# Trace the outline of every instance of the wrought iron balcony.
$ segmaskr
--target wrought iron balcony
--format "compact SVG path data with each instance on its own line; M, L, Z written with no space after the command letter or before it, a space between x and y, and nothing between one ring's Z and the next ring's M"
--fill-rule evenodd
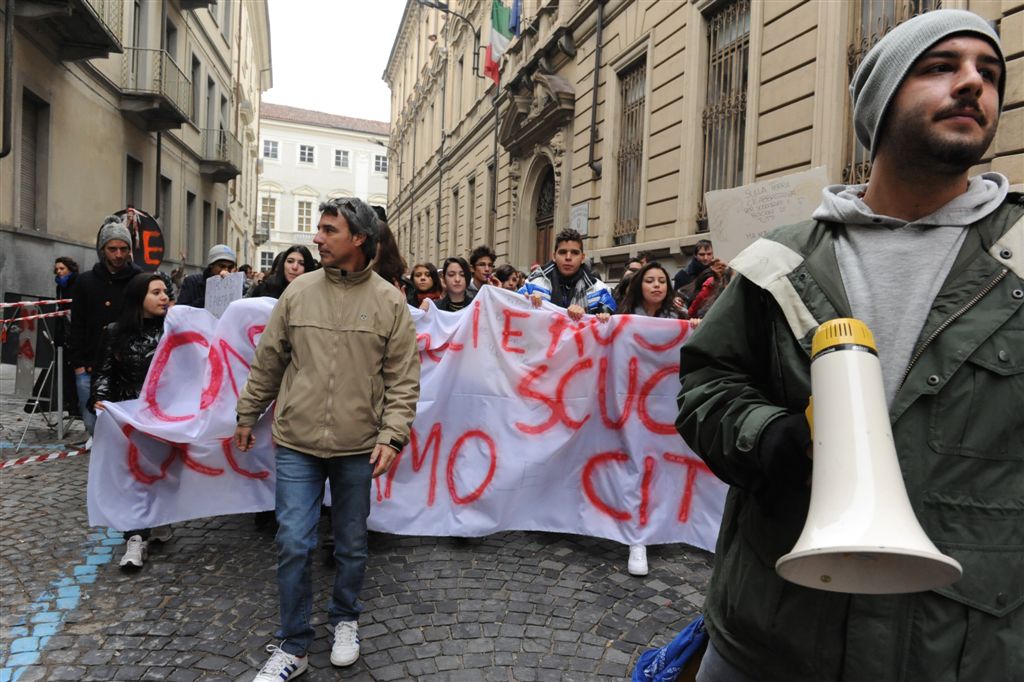
M236 137L227 131L219 129L201 129L200 173L209 177L215 182L227 182L241 173L243 151L241 144Z
M123 0L20 0L15 6L16 16L37 22L38 27L45 29L55 39L58 56L61 60L73 60L108 57L110 53L119 53L123 51Z
M181 10L196 10L209 7L210 5L214 4L215 0L179 0Z
M256 246L260 246L268 241L270 237L270 225L269 221L260 221L257 225L254 231L254 242Z
M125 47L122 63L122 87L121 110L139 118L147 129L153 131L178 128L188 120L188 113L191 109L192 92L190 79L165 50L147 48Z

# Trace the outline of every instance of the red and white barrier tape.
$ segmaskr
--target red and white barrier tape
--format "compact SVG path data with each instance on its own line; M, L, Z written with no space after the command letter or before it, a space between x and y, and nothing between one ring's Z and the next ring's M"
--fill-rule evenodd
M84 449L78 449L78 450L55 452L48 454L27 456L16 459L0 460L0 469L15 467L27 464L31 464L67 458L90 452Z
M72 302L72 299L54 299L52 300L30 301L21 301L5 303L0 303L0 309L27 307L34 307L50 305L57 305L68 304Z
M7 319L0 320L5 325L9 325L15 323L47 318L62 317L69 316L71 311L65 310L58 311L52 312Z

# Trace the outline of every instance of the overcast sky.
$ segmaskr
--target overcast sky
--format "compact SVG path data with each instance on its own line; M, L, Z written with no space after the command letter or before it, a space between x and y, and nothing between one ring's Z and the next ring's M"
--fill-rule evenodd
M382 78L406 2L402 0L269 0L273 80L273 88L263 94L264 101L352 117L383 121L390 120L390 91Z

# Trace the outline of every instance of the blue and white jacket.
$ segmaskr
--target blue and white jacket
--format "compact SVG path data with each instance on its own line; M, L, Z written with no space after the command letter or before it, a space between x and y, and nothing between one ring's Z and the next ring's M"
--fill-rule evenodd
M560 307L567 308L573 304L579 304L588 314L604 313L615 313L616 305L611 291L607 285L592 274L586 266L581 266L575 277L567 281L562 278L553 260L549 261L542 269L532 272L524 286L518 292L527 295L539 293L543 299L551 302Z

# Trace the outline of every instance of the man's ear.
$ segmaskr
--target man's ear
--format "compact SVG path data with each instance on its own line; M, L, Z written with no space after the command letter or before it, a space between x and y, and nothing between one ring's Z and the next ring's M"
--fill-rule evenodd
M352 240L355 245L361 247L366 240L367 239L367 235L361 233L352 235Z

